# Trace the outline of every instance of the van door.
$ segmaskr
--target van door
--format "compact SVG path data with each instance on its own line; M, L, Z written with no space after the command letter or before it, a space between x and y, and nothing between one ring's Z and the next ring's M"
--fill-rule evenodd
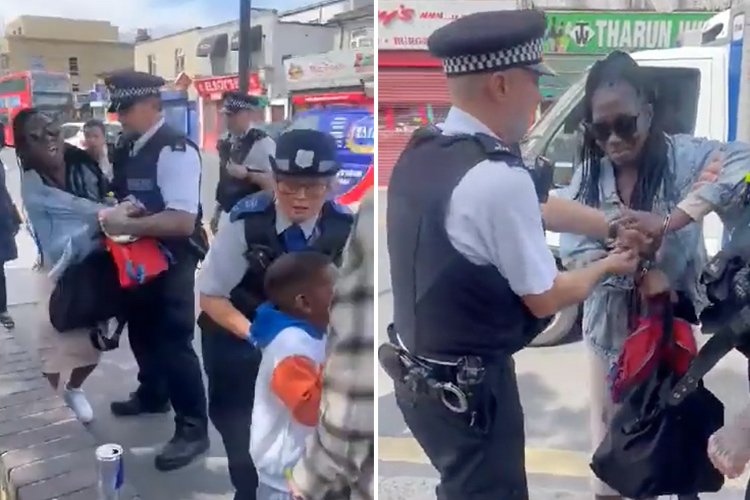
M692 134L698 137L704 137L719 140L726 140L726 126L725 113L712 112L712 110L726 110L726 101L722 95L718 95L715 83L716 76L720 77L720 62L710 58L688 58L684 59L669 59L639 60L638 63L643 67L680 69L692 70L693 78L697 78L698 90L696 108L697 114ZM669 100L668 106L679 106L679 100L675 98ZM687 97L686 93L692 95L692 92L680 92L681 96ZM675 79L671 79L676 83L681 84ZM666 91L670 86L665 86Z
M700 72L700 91L697 104L698 114L696 122L694 136L699 137L704 137L725 142L728 136L728 61L723 51L716 51L716 57L688 59L638 61L642 66L662 67L666 66L692 68ZM722 248L723 232L723 224L714 212L705 217L703 223L704 240L709 257L715 255Z

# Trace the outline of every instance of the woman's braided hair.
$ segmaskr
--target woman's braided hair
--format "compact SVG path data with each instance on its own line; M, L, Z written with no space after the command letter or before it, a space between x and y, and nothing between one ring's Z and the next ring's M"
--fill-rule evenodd
M659 124L659 120L652 120L649 132L644 145L638 172L638 179L631 198L630 208L638 210L651 211L658 191L662 185L665 192L671 189L670 177L668 173L668 148L666 136ZM644 102L655 105L655 92L648 86L642 70L628 54L616 50L602 60L594 64L586 80L584 102L584 123L591 123L593 119L593 95L599 89L620 84L630 85ZM586 128L580 152L582 174L581 186L575 198L588 206L598 207L600 203L599 183L601 172L601 160L606 156Z

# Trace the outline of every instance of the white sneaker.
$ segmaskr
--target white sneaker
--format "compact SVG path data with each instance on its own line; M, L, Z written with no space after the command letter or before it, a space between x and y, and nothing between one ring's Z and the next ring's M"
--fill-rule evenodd
M94 420L93 410L87 399L83 390L81 389L73 389L66 386L63 396L66 403L76 416L80 422L86 424Z

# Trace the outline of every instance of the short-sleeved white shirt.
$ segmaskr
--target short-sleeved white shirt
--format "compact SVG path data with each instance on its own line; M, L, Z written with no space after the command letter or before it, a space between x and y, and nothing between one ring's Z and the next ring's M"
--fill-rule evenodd
M198 214L200 205L201 157L197 150L192 147L188 146L183 150L175 150L168 146L162 149L157 161L157 184L167 209L182 211L192 214ZM156 133L164 125L165 121L162 117L155 125L135 141L133 146L132 155L136 154Z
M519 296L542 294L550 290L558 273L555 261L547 245L539 202L532 179L525 169L511 166L504 162L485 160L473 167L461 180L452 193L446 217L446 228L450 241L456 249L471 262L478 265L494 265L509 282L511 289ZM440 127L445 135L482 133L496 137L485 125L471 115L454 106Z

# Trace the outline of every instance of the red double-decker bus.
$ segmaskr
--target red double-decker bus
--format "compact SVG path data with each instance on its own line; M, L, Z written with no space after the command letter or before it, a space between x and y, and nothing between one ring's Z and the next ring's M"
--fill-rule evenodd
M74 103L71 83L68 74L41 71L27 71L3 76L0 76L0 123L6 124L6 142L12 147L15 143L10 125L17 114L22 109L33 107L49 115L54 119L62 122L70 120L74 111Z

